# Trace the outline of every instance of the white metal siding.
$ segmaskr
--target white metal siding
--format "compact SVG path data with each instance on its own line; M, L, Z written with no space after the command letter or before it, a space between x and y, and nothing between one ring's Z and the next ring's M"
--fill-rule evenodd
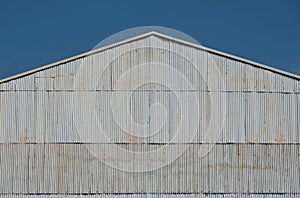
M299 143L300 103L299 80L285 76L235 60L154 36L128 43L39 72L0 84L0 194L16 197L24 196L33 197L37 194L47 194L46 197L71 197L83 194L89 197L104 197L112 192L112 197L121 197L129 195L133 197L171 197L175 196L214 197L300 197L299 159L300 153ZM173 83L176 88L174 92L178 94L197 93L201 110L199 128L193 143L179 141L168 149L171 153L183 144L190 144L187 150L179 159L167 166L151 172L141 173L130 173L114 169L104 164L89 153L84 143L94 143L104 153L109 152L106 140L93 138L82 140L78 135L74 121L74 113L89 117L84 107L78 107L74 99L78 94L87 98L96 98L99 102L95 108L99 119L109 134L112 143L122 143L123 148L146 151L157 147L162 143L168 143L178 125L176 114L178 109L172 92L161 86L153 85L143 87L133 93L132 116L142 124L149 119L149 104L158 102L164 105L169 113L166 124L158 134L147 138L138 139L125 133L115 123L109 110L111 91L125 93L134 90L113 87L114 82L126 71L134 65L144 63L151 60L172 65L186 77L195 89L189 90L177 81L173 73L156 73L150 69L130 80L141 81L152 76L162 77ZM209 96L213 91L219 105L227 107L224 127L216 144L205 158L198 158L201 145L213 142L204 138L203 132L207 128L210 115L216 126L220 124L219 116L211 113L209 107ZM218 76L210 65L216 63L224 80L225 90L214 89L219 86ZM87 129L96 136L99 130L92 125ZM177 53L188 58L191 62L178 58ZM191 65L199 66L201 76ZM80 75L81 82L74 82L76 75ZM123 53L115 62L112 57ZM187 103L188 108L193 108L194 103ZM106 64L110 66L108 70L102 71ZM148 47L131 51L130 50L144 46ZM153 163L146 160L139 163ZM161 48L169 49L169 53ZM208 90L206 83L212 88ZM122 122L129 121L125 117ZM83 72L78 71L83 66ZM128 81L128 88L132 82Z

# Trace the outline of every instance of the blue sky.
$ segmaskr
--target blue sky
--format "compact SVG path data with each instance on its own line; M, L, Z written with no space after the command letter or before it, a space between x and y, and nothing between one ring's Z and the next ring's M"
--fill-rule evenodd
M249 1L229 0L225 1L219 0L203 1L199 0L181 1L171 1L155 0L147 1L139 0L135 1L115 0L104 1L96 0L81 1L75 0L69 1L53 0L49 1L31 0L26 1L0 0L0 79L88 51L105 38L115 33L132 27L153 25L173 28L183 32L193 37L205 46L255 61L296 74L300 75L300 1L296 0L253 0Z

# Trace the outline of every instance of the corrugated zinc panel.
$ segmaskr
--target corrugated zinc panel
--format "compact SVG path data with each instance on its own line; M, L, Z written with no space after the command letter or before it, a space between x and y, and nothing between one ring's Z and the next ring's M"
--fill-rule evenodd
M51 197L77 196L81 195L93 197L171 197L175 196L188 197L298 197L300 193L300 176L299 172L300 160L299 135L300 111L299 80L257 67L241 61L208 52L156 36L151 36L124 44L41 71L0 84L0 194L13 197L43 195ZM139 173L122 171L107 165L124 163L128 169L152 166L169 160L185 147L188 149L173 162L153 171ZM121 104L128 105L129 116L115 117L112 110L117 110L114 95ZM155 152L155 159L149 155L139 158L137 153L148 153L164 146L169 146L164 152ZM182 119L187 126L171 145L170 141L175 135ZM128 151L134 151L136 155L123 154L117 150L111 150L111 144ZM185 138L193 129L194 124L198 126L194 138L190 140ZM140 131L132 126L132 121L149 127ZM161 83L142 83L161 79L173 88ZM199 103L199 117L195 118L192 110L196 111ZM117 84L127 73L130 77ZM137 133L146 133L146 137L137 137ZM208 155L203 155L204 148L208 148ZM182 76L190 83L179 81ZM149 61L156 64L142 66ZM178 99L185 99L186 103L182 104ZM134 88L135 83L142 85ZM105 134L100 133L101 126ZM98 156L92 152L98 150ZM154 108L161 108L157 112Z
M22 193L64 193L73 194L98 192L103 193L192 193L196 192L211 193L284 193L300 193L298 168L299 164L299 144L216 144L208 155L204 157L198 157L201 149L201 144L191 144L183 155L175 161L167 166L157 170L143 173L124 172L108 166L88 151L88 145L78 144L1 144L1 173L0 177L2 182L1 193L7 193L11 194ZM128 150L146 152L161 145L135 144L122 144L118 145ZM110 146L104 143L95 145L103 155L109 150ZM169 145L168 151L171 155L180 145ZM150 161L140 159L140 165L147 165ZM120 159L110 158L102 160L111 160L116 163ZM137 159L130 159L129 165L133 165ZM169 156L161 154L162 159Z

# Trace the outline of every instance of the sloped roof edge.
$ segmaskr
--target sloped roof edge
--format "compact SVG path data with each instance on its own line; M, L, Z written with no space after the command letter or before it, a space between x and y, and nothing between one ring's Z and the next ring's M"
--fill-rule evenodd
M93 54L112 48L123 44L144 38L153 35L166 39L180 43L188 46L207 51L211 53L239 61L249 64L253 66L267 70L289 77L299 80L300 80L300 76L278 69L259 63L252 61L233 55L223 52L206 47L193 43L183 40L176 38L160 33L152 31L147 33L143 34L118 42L87 52L78 55L59 61L34 69L0 80L0 84L3 83L23 77L31 74L51 68L56 66L62 64Z

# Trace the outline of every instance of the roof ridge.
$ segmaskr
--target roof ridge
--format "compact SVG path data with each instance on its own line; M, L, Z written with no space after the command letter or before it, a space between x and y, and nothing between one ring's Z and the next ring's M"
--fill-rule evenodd
M179 43L192 47L206 51L218 55L239 61L249 64L253 66L257 67L277 73L286 76L299 80L300 80L300 76L295 74L291 73L272 67L256 62L249 60L233 55L217 50L212 49L204 46L187 41L154 31L150 31L150 32L145 33L117 42L103 47L86 52L72 57L68 58L52 63L43 66L15 75L2 79L0 79L0 84L13 80L41 71L54 67L61 64L65 63L84 57L115 47L120 45L147 37L153 35Z

